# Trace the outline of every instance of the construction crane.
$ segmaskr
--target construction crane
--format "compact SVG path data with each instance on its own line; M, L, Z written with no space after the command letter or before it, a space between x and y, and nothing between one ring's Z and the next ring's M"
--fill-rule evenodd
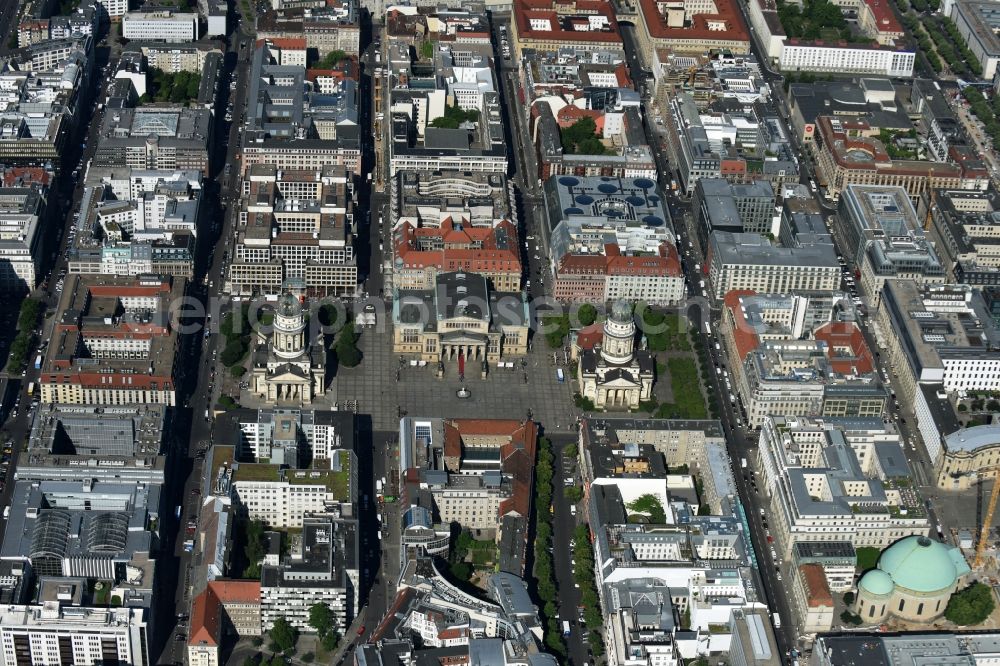
M923 227L925 231L929 231L932 223L933 215L933 210L936 205L936 190L932 185L929 189L929 195L928 205ZM933 169L932 171L932 179L933 177Z
M978 569L982 566L983 560L983 556L989 535L994 512L996 508L998 497L1000 497L1000 467L995 467L985 471L981 474L992 472L994 481L986 511L984 516L982 528L976 550L973 568Z

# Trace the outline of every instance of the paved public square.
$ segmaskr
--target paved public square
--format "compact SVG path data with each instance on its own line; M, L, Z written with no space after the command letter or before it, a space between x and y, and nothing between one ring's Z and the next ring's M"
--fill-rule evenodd
M572 366L563 366L565 382L558 381L551 353L539 338L523 369L520 359L507 359L515 362L514 369L501 369L491 366L487 378L481 379L479 362L466 364L466 377L464 382L459 379L457 361L446 363L444 378L437 378L434 364L413 368L408 362L401 366L398 355L392 354L392 334L390 330L363 329L358 344L364 355L363 361L355 368L338 367L330 389L333 399L341 405L350 400L357 400L357 412L372 415L374 430L392 430L397 427L400 409L410 416L500 418L525 418L528 412L549 431L566 432L572 428L578 413L573 404L574 374ZM460 399L456 394L463 385L470 391L470 398Z

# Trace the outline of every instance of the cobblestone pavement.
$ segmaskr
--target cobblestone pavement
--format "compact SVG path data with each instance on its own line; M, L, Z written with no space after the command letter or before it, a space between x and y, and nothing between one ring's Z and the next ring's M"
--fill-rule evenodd
M572 402L575 373L571 367L564 365L565 383L558 382L552 355L543 342L527 356L524 370L519 359L515 359L515 369L501 369L491 366L485 380L480 378L480 363L466 363L466 378L464 382L458 378L458 361L446 362L444 378L438 378L433 363L424 367L400 366L399 357L391 352L391 332L365 328L358 342L365 358L357 368L338 368L331 387L332 399L342 404L349 400L357 400L357 412L371 414L374 430L392 430L397 427L400 409L408 414L435 417L524 418L530 408L534 418L550 431L571 431L578 412ZM459 399L456 394L463 385L470 391L470 398Z

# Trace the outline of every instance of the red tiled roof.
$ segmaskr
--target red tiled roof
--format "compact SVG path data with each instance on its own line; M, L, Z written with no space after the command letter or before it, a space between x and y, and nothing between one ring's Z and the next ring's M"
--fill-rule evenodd
M533 493L533 476L537 436L537 425L529 420L520 425L511 435L510 441L501 447L501 465L504 472L511 475L513 482L512 495L500 503L499 511L500 516L515 512L526 519L530 514L531 500Z
M826 607L833 607L833 600L822 566L818 564L804 564L799 567L801 578L804 585L808 605L813 608Z
M510 419L452 419L444 422L444 455L449 458L461 456L462 437L476 435L505 436L509 439L501 445L501 467L504 473L511 476L513 483L512 495L500 503L498 518L512 512L527 517L530 511L537 432L537 425L532 421L521 421Z
M387 632L398 620L396 614L403 608L408 605L409 601L416 593L415 589L408 587L404 587L398 591L392 603L392 606L388 609L378 627L373 631L368 640L369 644L374 644L388 637Z
M629 75L627 67L624 61L617 64L615 68L615 73L619 87L626 88L633 88L633 83Z
M829 357L831 368L838 373L847 374L868 374L874 371L874 361L871 353L858 326L853 322L831 322L817 329L814 335L815 339L826 342L829 350Z
M604 112L591 109L582 109L570 104L565 106L556 113L555 118L559 127L568 127L580 120L587 117L592 118L597 126L596 132L599 136L602 132L604 123Z
M701 40L736 40L749 42L749 35L735 0L714 0L719 13L712 15L700 14L693 17L692 25L676 28L668 27L658 8L658 0L639 0L640 8L644 22L650 35L654 39ZM709 21L724 21L725 30L712 29L709 25Z
M638 275L679 277L682 273L679 256L673 244L665 243L660 246L660 256L642 256L622 255L618 246L614 244L607 244L603 255L587 254L567 254L560 259L556 275L588 274L601 275Z
M18 185L18 183L26 184L37 183L43 185L48 185L50 181L50 174L45 169L33 167L15 167L6 170L3 174L4 187L12 187Z
M216 580L208 583L205 590L195 598L192 605L190 635L187 645L196 646L202 645L219 646L222 605L229 603L260 603L260 591L261 585L259 581L230 580Z
M268 44L278 49L299 50L305 50L307 47L307 42L305 38L291 37L285 38L272 38L258 39L256 45L258 47Z
M579 330L576 337L576 345L582 350L587 350L592 349L603 340L603 323L599 322L595 323Z
M419 268L437 266L444 270L455 270L460 269L481 273L498 272L521 273L520 255L517 248L518 239L516 227L511 222L504 220L495 227L475 227L464 225L457 226L450 218L441 223L440 228L416 227L409 222L403 223L397 231L395 245L396 256L402 260L405 268ZM442 249L424 250L418 249L420 239L437 239L441 240L446 246ZM506 247L499 246L497 240L499 234L506 235Z
M889 0L864 0L865 4L871 12L875 20L877 30L880 32L893 33L902 33L903 30L896 17L889 5Z
M561 2L557 0L515 0L513 12L519 39L574 42L603 42L620 44L622 40L616 16L610 2L606 0L577 0L573 2ZM574 12L580 15L603 15L607 20L610 30L606 31L588 30L563 30L559 23L560 16L565 18ZM531 19L545 19L556 29L547 31L531 29ZM556 4L565 5L565 7L556 12Z
M748 354L759 346L760 342L759 338L746 322L741 305L741 300L743 296L753 295L757 292L750 290L734 290L727 293L724 298L724 305L730 311L733 321L733 334L738 358L742 362Z

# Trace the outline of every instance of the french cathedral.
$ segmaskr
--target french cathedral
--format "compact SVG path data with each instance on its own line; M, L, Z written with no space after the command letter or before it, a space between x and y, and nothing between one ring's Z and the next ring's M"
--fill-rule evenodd
M307 340L305 313L299 300L291 294L286 294L279 299L274 311L273 330L269 336L261 332L254 361L251 386L254 393L271 404L308 404L324 393L326 380L325 361L325 351L322 344L314 343Z
M592 349L585 349L580 352L578 368L578 379L581 395L591 400L597 409L610 410L636 409L640 403L651 399L655 368L653 358L647 350L635 350L636 328L631 306L627 302L620 300L614 303L610 316L605 323L601 342Z

